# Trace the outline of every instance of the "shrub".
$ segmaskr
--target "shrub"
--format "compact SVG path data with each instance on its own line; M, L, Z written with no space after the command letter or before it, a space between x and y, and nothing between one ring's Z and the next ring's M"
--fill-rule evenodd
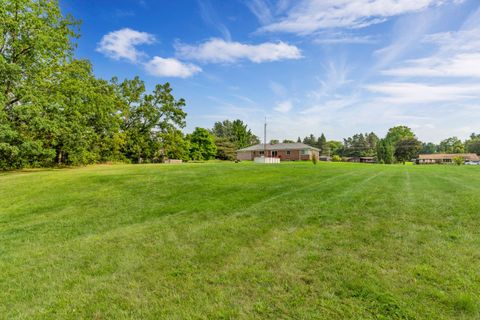
M453 162L457 165L461 165L464 164L465 160L462 156L457 156L453 158Z
M315 166L316 165L318 161L318 157L315 153L312 157L312 162Z
M333 155L332 157L332 161L335 162L341 162L342 160L342 158L338 155Z

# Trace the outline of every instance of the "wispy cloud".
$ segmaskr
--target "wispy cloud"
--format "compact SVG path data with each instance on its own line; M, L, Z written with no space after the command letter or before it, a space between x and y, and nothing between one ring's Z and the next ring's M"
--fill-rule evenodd
M480 20L479 10L472 14L460 30L425 35L422 39L422 44L428 46L431 53L420 58L412 59L399 63L398 67L384 69L381 73L386 76L401 78L401 82L395 79L365 86L367 89L373 92L382 94L381 100L392 103L414 103L418 104L431 103L443 103L455 101L458 105L468 103L472 100L480 99L480 28L478 24ZM475 17L477 24L471 23ZM432 51L431 44L435 46Z
M370 75L378 72L386 67L394 64L401 60L411 52L415 51L421 44L426 34L427 34L441 21L445 18L445 10L428 10L423 12L405 16L400 18L394 23L392 33L389 37L392 39L388 45L373 52L373 56L375 57L375 61L370 70Z
M450 101L463 102L466 100L474 100L480 98L480 84L459 84L437 85L409 82L389 82L385 83L368 85L365 87L372 92L379 93L385 96L380 98L377 100L385 103L406 104L420 104L438 102L452 102Z
M449 32L432 34L428 35L424 38L424 42L438 46L438 50L434 54L422 58L409 60L400 67L384 70L383 74L392 76L411 77L461 77L480 78L480 27L476 27L456 32Z
M287 113L293 108L293 104L291 100L286 100L284 101L278 102L274 109L276 111L282 113Z
M287 90L284 85L281 84L275 81L271 80L269 83L269 87L272 92L277 96L282 97L286 95L287 91Z
M288 44L284 42L267 42L254 45L222 40L223 39L213 38L197 46L180 43L175 44L177 56L185 59L189 59L209 63L233 63L242 60L249 60L255 63L268 62L291 59L300 59L302 56L300 49L293 45Z
M141 57L145 56L144 52L137 49L136 46L144 44L152 44L155 40L155 36L146 32L140 32L127 28L126 28L111 32L103 36L96 50L115 60L124 59L134 63L138 62Z
M414 1L382 0L299 0L290 8L286 14L281 16L271 23L267 23L259 30L267 32L288 32L302 35L311 34L323 29L338 28L342 28L357 29L384 22L388 18L408 13L416 12L424 10L428 8L441 5L447 2L460 2L457 0L418 0ZM250 6L253 13L259 17L258 12L258 6L254 7ZM261 22L266 19L260 19Z
M322 76L317 78L320 84L320 89L310 92L309 96L318 99L325 97L332 96L338 96L340 89L351 82L353 81L348 78L349 68L346 62L346 58L338 58L337 61L329 60L323 67Z
M209 0L198 0L197 2L199 6L200 10L200 14L202 18L205 23L218 31L222 36L225 40L230 41L231 39L231 35L229 30L221 21L214 8Z
M269 3L264 0L250 0L246 2L246 3L251 12L253 13L262 24L267 24L272 22L273 18L272 12L271 12Z
M316 36L313 42L319 44L333 45L338 44L372 44L377 42L377 40L374 36L370 35L358 35L342 33L330 33L326 34L320 34Z

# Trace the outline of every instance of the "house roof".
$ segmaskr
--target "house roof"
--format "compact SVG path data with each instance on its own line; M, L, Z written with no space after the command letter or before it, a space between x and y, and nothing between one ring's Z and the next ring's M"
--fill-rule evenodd
M319 151L319 149L302 143L280 143L276 144L267 144L266 146L266 150L297 150L308 149L315 150ZM237 150L237 152L262 151L265 150L264 145L265 144L257 144L241 149Z
M473 153L468 153L462 154L456 153L458 154L452 154L438 153L436 154L421 154L419 155L419 159L424 160L437 160L448 159L452 159L458 156L462 157L466 160L473 161L480 161L480 159L478 155Z

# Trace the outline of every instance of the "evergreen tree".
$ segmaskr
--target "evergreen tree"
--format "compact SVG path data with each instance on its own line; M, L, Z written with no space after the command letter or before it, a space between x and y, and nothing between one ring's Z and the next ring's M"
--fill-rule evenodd
M395 162L394 151L394 146L386 139L380 139L377 144L377 150L376 154L377 162L387 164L391 164Z
M233 121L227 120L220 122L216 122L212 130L213 135L219 138L225 138L234 143L236 149L240 149L251 145L260 143L260 142L257 136L255 136L243 121L238 119Z
M320 150L320 154L323 155L329 155L330 151L329 146L326 139L325 135L322 133L320 137L318 138L317 145Z
M315 147L317 146L317 141L316 137L312 134L309 135L311 136L308 136L303 139L303 143L310 146Z
M235 144L232 142L227 138L223 138L215 137L215 142L217 149L216 159L227 160L235 160L236 150Z

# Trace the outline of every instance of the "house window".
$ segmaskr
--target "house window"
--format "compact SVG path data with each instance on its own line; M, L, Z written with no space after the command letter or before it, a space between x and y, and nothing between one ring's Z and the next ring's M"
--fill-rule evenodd
M264 151L260 151L259 153L260 155L264 155Z
M288 149L286 152L287 155L290 155L290 151Z
M302 155L309 155L309 149L303 149L301 152Z
M277 153L279 152L275 151L272 151L272 157L277 157Z

